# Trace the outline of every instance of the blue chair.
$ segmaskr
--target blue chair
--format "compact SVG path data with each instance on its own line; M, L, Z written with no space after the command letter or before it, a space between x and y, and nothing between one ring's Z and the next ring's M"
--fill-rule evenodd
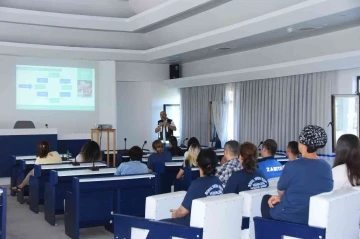
M10 186L11 188L16 186L21 183L24 178L26 175L24 176L22 171L20 168L20 162L24 160L33 160L33 162L36 158L36 156L35 155L29 156L20 156L12 155L10 156L11 166L12 164L10 179ZM11 191L11 196L15 196L16 194L16 192Z
M50 171L50 177L49 182L45 182L44 207L44 212L45 220L51 225L56 225L56 215L64 214L64 203L66 191L71 191L72 185L72 180L74 177L81 178L86 178L109 177L113 177L116 170L116 168L102 168L97 171L92 171L88 169L79 169L59 171L54 170Z
M170 217L169 209L177 208L182 200L179 196L186 196L183 192L175 192L151 197L147 198L146 217L142 218L118 214L114 214L114 238L161 239L177 238L198 239L218 239L222 238L230 239L239 238L242 225L242 206L243 200L239 195L233 194L229 194L198 199L192 201L191 220L190 226L178 225L171 223L158 221ZM141 236L135 234L141 230ZM148 204L148 200L153 202ZM151 212L148 211L148 205Z
M6 188L0 188L2 191L0 194L0 239L6 239L6 224L7 204L7 192Z
M121 176L102 178L87 178L85 179L73 178L72 189L66 193L65 206L65 232L71 239L79 239L79 229L83 228L103 226L112 232L112 222L114 213L119 213L134 216L144 217L145 212L145 201L147 197L158 193L157 184L157 178L156 174L143 174L139 175Z
M29 189L29 209L35 213L39 213L39 205L43 204L44 198L45 182L49 182L50 170L61 170L82 169L92 167L93 163L83 163L78 166L74 166L70 164L66 164L44 165L34 165L34 176L30 176ZM106 164L102 162L96 162L96 166L102 167L106 167Z
M175 179L174 182L174 190L175 192L180 191L187 191L192 181L200 177L200 173L198 168L185 167L184 170L184 175L182 179Z
M355 188L343 189L317 195L310 198L309 218L308 225L299 224L274 220L265 219L260 217L254 217L255 231L255 239L281 239L285 237L311 239L342 239L359 238L359 216L358 212L360 211L360 187Z

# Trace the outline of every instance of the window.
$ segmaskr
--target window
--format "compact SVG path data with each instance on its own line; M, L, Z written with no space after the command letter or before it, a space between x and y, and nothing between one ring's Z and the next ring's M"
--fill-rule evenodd
M163 107L163 109L166 113L168 118L173 120L176 126L177 130L175 131L174 132L174 136L178 138L179 136L180 138L181 127L181 123L180 108L180 104L164 104Z
M229 108L226 109L227 115L227 120L226 124L227 130L227 137L225 137L229 140L234 139L234 102L233 98L235 93L231 90L227 90L226 93L226 102L223 103ZM218 135L216 131L216 127L213 121L212 108L212 102L210 102L209 105L209 141L211 142L215 137L218 142L219 138ZM226 142L220 142L223 144Z
M344 134L353 134L359 136L359 95L332 95L332 129L333 127L332 140L333 150L335 149L336 143L339 137Z

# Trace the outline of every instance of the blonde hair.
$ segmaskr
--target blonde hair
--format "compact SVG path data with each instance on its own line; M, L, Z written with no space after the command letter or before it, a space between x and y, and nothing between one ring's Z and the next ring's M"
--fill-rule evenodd
M201 150L201 147L197 144L192 144L189 148L188 153L185 159L184 160L184 166L188 166L191 167L196 166L198 165L197 160L197 158Z
M160 154L163 153L163 142L162 144L161 140L155 140L152 144L152 146L156 153Z

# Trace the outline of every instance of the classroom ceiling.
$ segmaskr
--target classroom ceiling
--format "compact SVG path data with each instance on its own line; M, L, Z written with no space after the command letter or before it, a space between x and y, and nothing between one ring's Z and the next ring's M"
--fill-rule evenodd
M74 59L149 62L168 64L189 62L244 51L332 32L360 25L360 0L201 0L101 0L0 0L0 54Z

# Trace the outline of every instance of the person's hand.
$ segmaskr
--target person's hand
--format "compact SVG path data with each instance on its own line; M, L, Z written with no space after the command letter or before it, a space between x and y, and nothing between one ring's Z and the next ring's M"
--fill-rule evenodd
M220 165L221 167L224 163L225 165L226 159L226 158L224 155L221 160Z
M164 122L165 124L165 126L169 127L170 125L170 123L168 122Z
M269 206L270 208L274 208L274 206L275 204L280 202L281 201L281 197L279 196L271 196L271 197L268 201Z
M172 214L172 218L176 218L176 211L178 211L174 209L170 209L170 211Z

